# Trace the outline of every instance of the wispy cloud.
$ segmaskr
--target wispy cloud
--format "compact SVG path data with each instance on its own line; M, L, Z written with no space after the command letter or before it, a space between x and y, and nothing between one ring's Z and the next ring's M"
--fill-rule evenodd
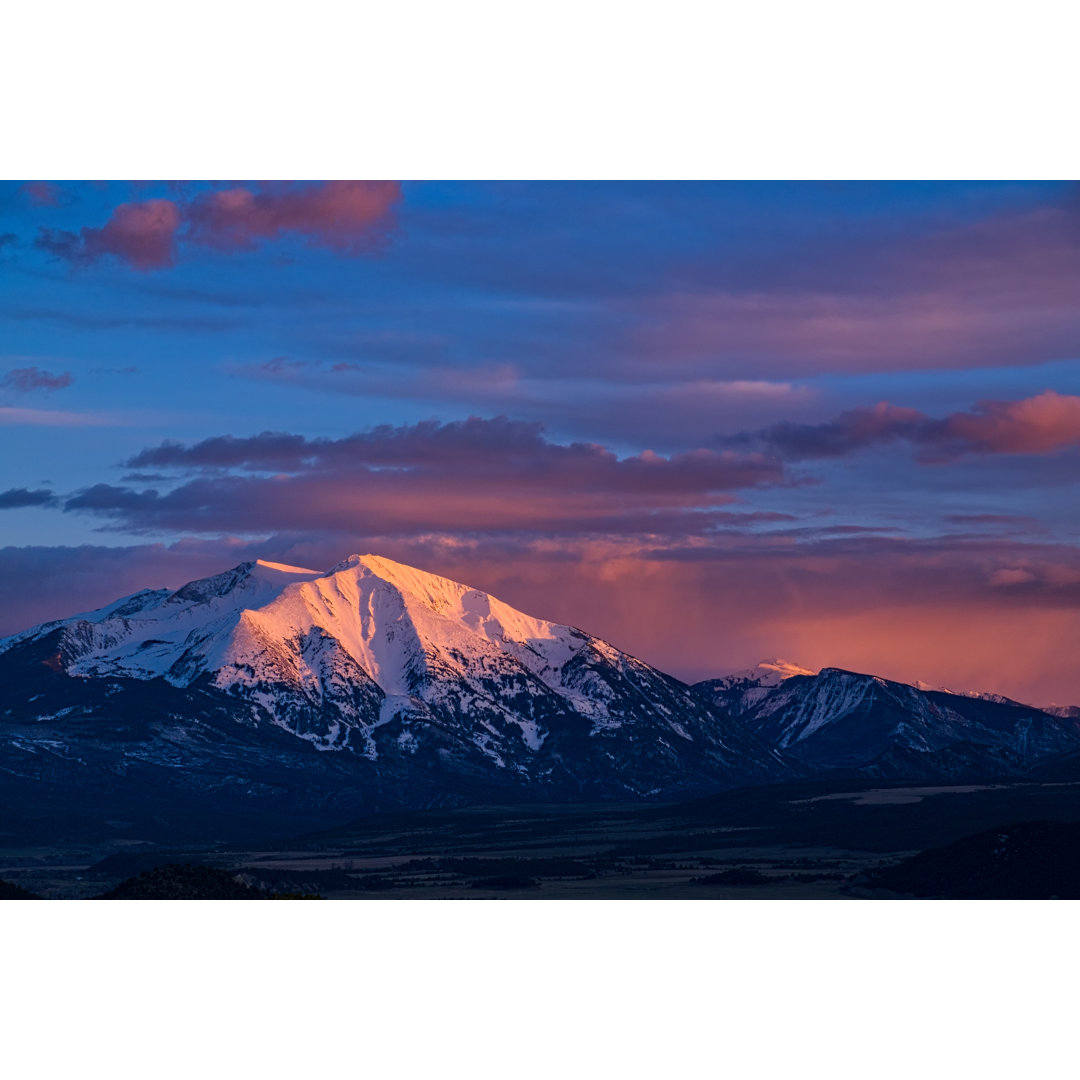
M54 207L60 205L63 194L63 188L58 184L48 181L37 180L24 183L20 190L24 197L33 205L45 207Z
M35 409L4 406L0 406L0 424L31 426L63 427L110 426L119 422L115 415L101 413Z
M22 393L40 390L51 392L70 386L74 380L70 372L53 373L34 366L9 370L0 381L0 387Z

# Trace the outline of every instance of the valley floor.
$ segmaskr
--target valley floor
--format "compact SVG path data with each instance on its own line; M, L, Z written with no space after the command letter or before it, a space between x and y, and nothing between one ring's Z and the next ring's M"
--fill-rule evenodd
M945 845L969 834L1023 820L1080 821L1080 784L985 783L960 785L854 784L850 781L745 789L678 805L479 807L373 817L322 832L261 845L166 848L131 840L59 849L39 847L0 851L0 878L46 898L89 898L102 895L122 880L164 863L192 863L228 869L259 890L342 899L896 899L898 894L866 889L865 874L920 850Z

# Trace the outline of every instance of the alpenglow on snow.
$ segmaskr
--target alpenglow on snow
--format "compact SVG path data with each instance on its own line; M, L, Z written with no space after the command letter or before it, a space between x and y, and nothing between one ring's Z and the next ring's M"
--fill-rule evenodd
M393 802L409 803L411 793L440 787L454 797L464 784L471 796L636 797L707 791L786 776L784 759L682 683L583 631L526 615L487 593L379 556L353 555L326 573L259 560L173 590L146 590L93 612L40 626L0 642L0 662L66 677L48 685L43 698L17 701L18 715L39 715L61 691L69 716L122 715L126 699L168 701L170 753L183 762L190 733L209 723L229 734L280 731L351 766L356 784L371 793L393 791ZM151 734L131 754L143 762L158 760L157 739ZM41 695L40 678L21 682L24 689Z

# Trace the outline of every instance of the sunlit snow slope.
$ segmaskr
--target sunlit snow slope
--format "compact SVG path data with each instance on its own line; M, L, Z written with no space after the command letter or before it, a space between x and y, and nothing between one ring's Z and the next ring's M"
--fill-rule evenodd
M372 777L406 785L414 772L429 786L434 767L452 789L455 774L562 790L637 795L716 788L787 775L783 759L683 684L580 630L529 616L479 590L375 555L354 555L325 573L267 562L248 563L174 591L143 591L98 611L47 624L0 642L0 656L29 658L68 678L65 701L82 684L90 711L104 712L101 694L117 694L116 709L133 682L162 686L160 696L190 700L193 716L211 700L215 709L232 708L234 721L256 729L273 725L320 750L343 751L377 765Z

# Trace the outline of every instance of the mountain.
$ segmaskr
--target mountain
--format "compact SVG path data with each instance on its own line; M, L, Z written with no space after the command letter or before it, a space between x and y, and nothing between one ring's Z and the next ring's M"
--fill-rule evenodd
M836 772L901 781L1080 775L1080 723L1070 710L1045 711L990 694L956 693L828 667L818 673L780 659L691 687L585 632L526 615L480 590L374 555L352 556L326 572L259 560L175 589L143 590L98 610L51 622L0 641L0 839L162 838L171 843L295 834L375 812L481 803L673 799Z
M1065 719L1080 720L1080 706L1072 706L1051 704L1045 707L1044 711L1054 716Z
M525 799L625 799L711 791L793 775L784 758L687 686L590 634L523 614L484 592L377 556L352 556L326 573L259 560L173 590L143 590L96 611L45 624L0 641L0 766L6 777L0 796L0 827L18 832L30 816L46 830L88 814L91 821L177 821L180 806L193 833L212 822L221 830L304 827L368 810Z
M695 684L695 689L726 709L733 716L740 716L750 711L762 701L771 691L785 680L797 675L812 676L817 672L780 659L761 660L754 668L743 669L719 678L708 680Z
M917 679L908 684L919 690L931 691L981 700L1021 707L1026 707L1025 704L997 693L973 690L956 690L944 686L931 684ZM1044 708L1040 711L1049 712L1052 710Z
M825 668L816 674L775 661L766 662L749 672L696 684L698 692L730 710L757 737L816 771L844 769L889 779L944 779L965 777L1022 775L1036 764L1080 750L1080 731L1070 720L996 695L959 694L945 690L932 690L837 668Z

